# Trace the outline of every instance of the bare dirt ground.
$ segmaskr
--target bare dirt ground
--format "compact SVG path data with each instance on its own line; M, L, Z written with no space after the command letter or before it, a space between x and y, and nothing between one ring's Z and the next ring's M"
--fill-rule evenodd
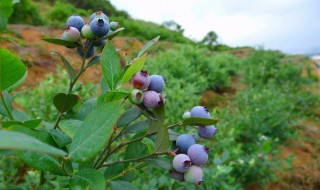
M67 57L71 64L76 68L80 68L81 57L74 53L75 49L70 49L60 46L51 44L41 40L45 37L60 38L63 30L41 27L37 27L22 25L11 25L8 30L10 33L8 34L15 43L9 42L1 42L1 47L7 48L16 54L28 67L28 75L26 81L22 84L26 87L36 87L43 78L46 73L56 73L56 65L64 65L59 58L49 53L54 50ZM290 145L282 146L279 156L284 159L293 154L295 155L292 160L293 170L284 171L280 172L279 182L271 184L265 189L272 190L281 190L285 189L296 190L303 190L320 189L320 121L320 112L318 109L317 117L313 120L307 120L300 123L300 126L304 126L300 131L299 139L293 140ZM236 77L232 79L234 85L230 88L218 93L211 91L205 91L201 103L207 105L223 107L231 100L232 100L237 92L245 87L240 85L240 79ZM130 38L117 37L113 41L116 47L122 48L120 54L130 53L133 50L141 49L143 45L139 40ZM101 74L101 69L97 69L100 65L96 65L86 71L83 77L79 79L85 82L91 81L98 84ZM247 53L249 50L240 50L234 54L240 57ZM320 80L320 71L314 64L313 71ZM254 190L259 189L257 186L251 186L246 189Z

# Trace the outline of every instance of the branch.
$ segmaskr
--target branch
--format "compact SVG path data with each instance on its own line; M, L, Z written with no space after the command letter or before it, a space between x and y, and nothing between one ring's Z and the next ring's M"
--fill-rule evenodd
M8 106L7 106L5 101L4 98L2 91L0 91L1 100L2 100L4 107L6 111L7 112L10 119L10 120L14 120L14 119L10 111L9 110Z

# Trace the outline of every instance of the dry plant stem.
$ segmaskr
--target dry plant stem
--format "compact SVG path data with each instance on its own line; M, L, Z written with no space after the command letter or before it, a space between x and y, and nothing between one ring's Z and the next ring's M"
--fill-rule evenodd
M2 100L4 107L6 111L7 112L10 119L10 120L14 120L14 119L10 111L9 110L8 106L7 106L5 101L4 98L2 91L0 91L1 100Z

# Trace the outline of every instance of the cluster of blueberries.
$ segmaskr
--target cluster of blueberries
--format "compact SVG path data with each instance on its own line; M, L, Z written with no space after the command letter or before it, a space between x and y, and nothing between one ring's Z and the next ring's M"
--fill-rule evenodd
M130 97L129 95L129 99L132 103L137 104L141 104L142 102L144 106L150 109L158 107L164 104L165 102L164 97L161 93L163 90L165 86L165 81L163 77L159 75L153 75L149 76L147 71L143 70L141 70L134 75L131 80L133 86L136 89L132 90Z
M183 134L177 137L176 143L176 147L179 148L179 154L176 155L173 160L173 168L175 169L170 171L170 176L175 179L182 181L190 182L196 184L201 184L203 180L203 175L202 168L204 164L208 161L209 148L200 144L196 144L195 136L188 134ZM196 106L191 109L190 113L188 110L183 116L183 118L195 117L202 118L211 118L210 114L205 106ZM199 136L205 139L211 138L216 132L216 127L212 125L210 126L199 126L198 131Z
M90 24L86 24L83 18L77 15L73 15L68 18L66 24L67 25L62 35L62 39L69 42L79 42L82 36L87 39L83 47L78 47L77 50L78 54L83 57L85 52L89 47L86 57L88 58L94 56L94 47L102 46L105 42L105 36L111 33L119 27L119 22L110 22L107 16L101 11L97 11L90 16Z

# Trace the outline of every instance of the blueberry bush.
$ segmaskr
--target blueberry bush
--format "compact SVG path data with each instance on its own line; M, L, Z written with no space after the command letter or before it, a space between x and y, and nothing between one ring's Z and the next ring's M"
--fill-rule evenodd
M219 120L211 118L207 108L200 106L194 107L185 119L173 124L168 124L165 120L165 97L163 93L165 88L165 79L158 73L150 76L143 68L148 56L148 48L158 41L159 36L152 40L145 45L134 59L122 65L119 59L119 54L110 41L124 29L114 22L110 28L108 16L98 10L90 16L90 23L86 24L83 18L77 15L71 15L66 21L66 27L60 38L43 38L46 42L71 48L83 58L77 69L71 65L68 58L56 51L52 51L52 55L58 56L65 66L67 80L62 81L68 83L67 88L60 92L55 92L52 103L56 111L52 120L51 111L42 118L36 112L31 116L13 106L13 91L24 80L27 70L24 64L11 52L5 48L0 48L0 82L1 110L0 150L6 164L6 157L11 157L34 169L34 176L38 176L39 180L34 183L35 179L31 178L29 189L93 189L97 190L109 188L118 189L128 188L138 189L124 179L130 172L141 169L150 164L155 165L169 171L171 177L178 180L199 185L203 182L202 166L208 161L209 148L199 144L195 144L196 140L194 136L188 135L194 143L187 146L185 141L179 141L178 133L173 133L170 129L181 126L199 126L200 137L211 138L215 132L214 125ZM79 77L85 73L86 69L98 63L101 65L102 73L100 93L94 98L84 101L75 88ZM17 188L15 179L7 179L9 183L3 188ZM187 160L179 159L182 154ZM171 143L178 138L176 144ZM8 1L8 7L12 1ZM53 183L58 179L59 183ZM130 80L132 85L127 84ZM50 111L52 107L47 106Z

